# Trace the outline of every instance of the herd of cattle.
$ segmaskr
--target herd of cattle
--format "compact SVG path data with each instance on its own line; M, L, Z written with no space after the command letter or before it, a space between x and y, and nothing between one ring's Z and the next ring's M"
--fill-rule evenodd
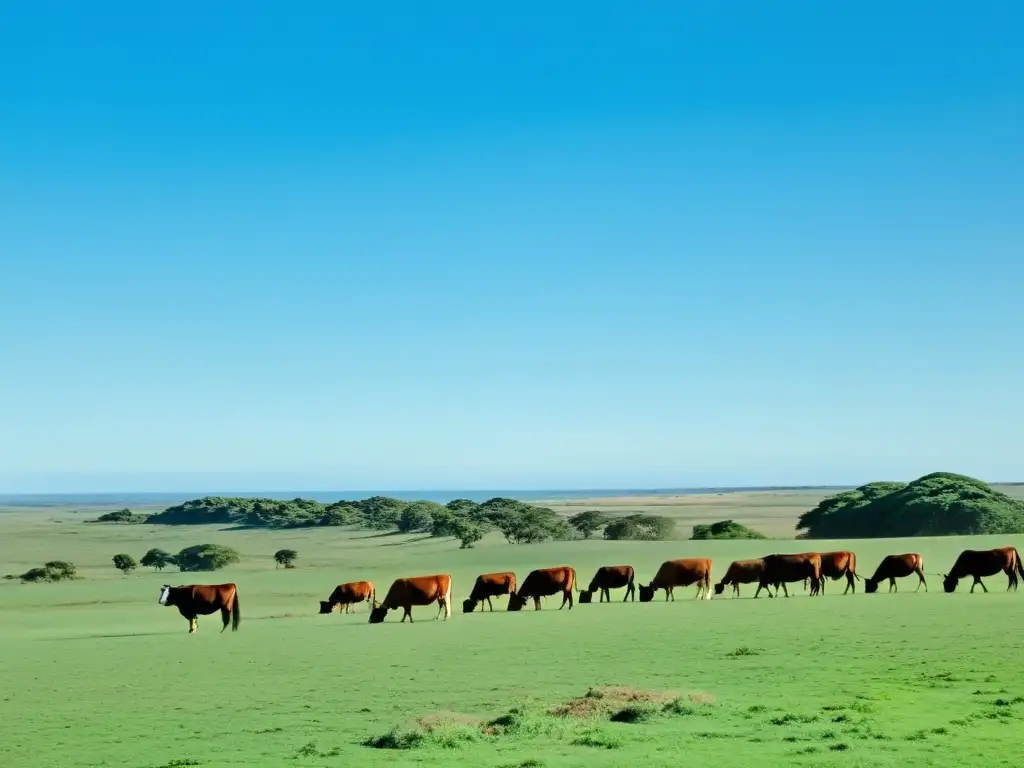
M923 586L927 589L922 558L917 552L886 556L870 578L864 579L856 572L856 555L848 550L821 553L773 554L757 559L734 561L713 590L720 595L731 585L734 597L739 596L740 584L757 584L755 599L763 589L772 598L781 590L788 597L787 584L802 582L812 596L823 594L826 580L846 579L845 593L855 590L855 579L863 579L866 593L875 593L880 583L889 580L889 592L898 591L896 579L917 574L919 581L916 592ZM573 608L573 591L579 592L579 603L590 603L595 592L599 594L599 602L611 601L610 590L625 588L624 601L637 598L633 566L625 565L599 567L586 590L578 590L575 568L564 566L532 570L517 590L516 576L511 571L478 575L468 598L463 603L464 613L471 613L484 601L493 613L492 598L508 595L508 611L519 611L532 599L535 610L540 610L542 598L562 594L562 607ZM329 614L336 608L347 613L355 603L370 603L369 623L381 623L389 610L403 609L402 621L412 621L411 607L438 603L437 619L443 613L446 621L451 614L451 574L435 575L395 579L382 602L377 602L374 584L366 580L338 585L327 600L320 603L320 614ZM231 583L218 585L162 586L159 599L160 605L176 607L189 622L189 634L196 632L199 616L221 612L224 632L230 622L236 631L240 620L237 587ZM1014 546L984 550L963 550L948 573L942 575L944 591L951 594L962 578L973 577L971 592L979 585L988 591L981 579L1003 572L1008 576L1008 591L1018 587L1018 577L1024 578L1024 565ZM697 585L697 599L711 599L712 582L712 559L687 558L665 561L649 584L638 586L640 602L652 601L657 590L664 589L666 600L674 600L673 588Z

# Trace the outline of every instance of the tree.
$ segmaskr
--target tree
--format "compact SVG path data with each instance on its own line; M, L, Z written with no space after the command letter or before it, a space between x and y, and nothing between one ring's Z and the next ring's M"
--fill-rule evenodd
M432 529L433 518L435 514L444 514L447 510L442 505L428 501L416 501L406 506L400 513L397 524L398 530L404 533L409 533Z
M936 472L923 476L910 483L873 483L826 498L813 509L801 516L797 526L809 538L855 538L933 536L1024 533L1024 501L1012 498L996 490L981 480L953 473Z
M764 535L759 532L730 520L725 520L706 525L694 525L691 537L694 540L723 539L766 539Z
M408 503L389 497L375 496L353 504L361 511L365 526L373 529L384 530L397 527L400 515Z
M174 556L162 549L154 548L147 551L140 560L140 564L145 567L150 567L161 572L165 566L174 565Z
M353 525L361 522L362 516L359 509L345 502L339 502L339 503L328 505L320 519L318 524L322 526L338 526Z
M274 554L274 558L277 565L284 565L285 569L294 568L294 562L298 557L298 553L292 549L281 549Z
M553 539L562 540L570 538L572 530L568 523L549 508L536 506L512 499L498 497L487 501L480 505L478 516L500 531L509 543L534 543Z
M584 511L568 518L569 524L573 526L584 538L589 539L595 533L608 524L608 517L599 511Z
M181 571L212 571L217 570L240 561L240 556L235 550L220 545L208 544L200 544L182 550L175 556L175 561Z
M455 518L454 532L453 535L460 540L460 548L465 549L474 547L472 546L484 537L485 531L484 527L466 518Z
M115 555L112 559L115 568L121 571L125 575L136 568L138 564L132 556L124 553Z
M606 526L603 534L605 539L614 540L669 540L675 538L675 524L673 520L666 517L638 513L614 520Z

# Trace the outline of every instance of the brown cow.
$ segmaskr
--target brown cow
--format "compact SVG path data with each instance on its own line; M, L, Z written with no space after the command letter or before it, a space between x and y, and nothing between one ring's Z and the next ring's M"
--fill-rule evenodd
M821 555L817 553L802 553L800 554L775 554L769 555L764 558L765 567L755 597L763 589L768 590L770 595L769 585L776 585L776 594L780 588L788 598L786 583L810 581L812 596L820 594L821 584Z
M731 563L725 575L714 588L715 594L720 596L724 591L725 587L732 584L734 597L740 597L740 584L746 584L759 583L765 567L764 558L746 560L736 561Z
M872 577L865 579L865 593L875 593L881 581L889 579L889 592L898 591L895 579L905 577L916 573L919 579L919 583L915 592L919 591L922 585L928 590L923 570L923 559L918 553L908 553L897 555L888 555L883 559Z
M610 602L610 589L626 587L623 603L631 598L635 601L634 568L629 565L619 565L617 566L602 566L596 572L590 583L588 589L580 592L580 602L590 602L595 591L599 591L599 602Z
M536 610L540 610L541 598L562 593L563 599L559 611L568 603L569 609L573 608L573 590L576 585L576 574L574 568L565 566L533 570L529 573L519 590L510 594L507 610L512 611L519 611L524 607L529 599L533 599Z
M470 613L474 611L478 604L485 600L493 613L491 598L514 593L516 589L516 578L513 572L498 572L479 575L475 582L468 599L463 602L464 613Z
M237 588L233 582L219 585L187 585L174 587L165 584L161 588L158 603L164 606L173 606L178 608L180 614L189 621L189 634L196 632L198 627L198 616L212 614L220 610L223 623L222 633L231 622L233 632L238 630L240 622L240 613Z
M851 589L855 594L855 578L861 578L856 572L856 554L850 551L820 552L822 567L821 592L824 593L827 577L836 580L845 577L847 581L847 586L843 594L847 594ZM805 579L803 589L807 589L809 579Z
M435 621L443 610L445 622L450 617L451 581L451 574L439 574L435 575L395 579L382 603L375 601L369 615L369 623L382 623L388 611L403 608L402 624L408 618L412 624L411 607L416 606L425 606L437 601L439 608Z
M320 614L330 614L335 606L342 606L338 613L349 613L351 605L362 602L368 602L372 605L375 601L375 588L373 582L367 581L358 581L338 585L331 594L328 601L320 601Z
M639 597L641 602L651 602L657 589L665 589L666 599L674 601L673 587L684 587L697 584L697 599L711 599L711 584L712 560L705 558L687 558L665 561L660 567L655 577L648 585L639 587Z
M1018 574L1024 578L1024 566L1015 547L1005 547L988 550L964 550L958 557L949 573L944 575L943 587L946 593L955 592L959 579L969 576L974 578L970 592L973 593L975 586L981 585L984 592L988 591L980 578L994 575L1001 571L1009 577L1007 591L1016 590L1018 585Z

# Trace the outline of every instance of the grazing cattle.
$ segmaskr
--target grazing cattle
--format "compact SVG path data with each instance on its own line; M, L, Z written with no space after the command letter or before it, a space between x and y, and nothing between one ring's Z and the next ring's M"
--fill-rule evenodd
M516 578L513 572L497 572L495 573L483 574L478 576L471 591L469 598L463 602L463 609L465 613L472 613L480 602L485 601L493 613L491 598L503 595L512 595L516 589Z
M576 576L574 568L565 566L532 570L519 589L510 594L507 610L512 611L519 611L524 607L529 599L533 599L536 610L540 610L541 598L558 594L562 594L563 598L559 611L568 603L569 609L573 607L573 590L576 585Z
M593 577L587 590L581 591L579 597L581 603L590 603L594 592L599 591L599 602L610 602L610 589L626 587L626 591L623 600L635 599L634 570L631 565L620 565L616 566L603 566L598 569Z
M639 585L639 597L641 602L651 602L657 589L665 589L666 599L674 601L673 587L684 587L697 584L696 599L711 599L711 584L712 560L705 558L688 558L665 561L660 567L653 580L647 586Z
M972 577L973 581L970 592L973 593L975 586L981 585L984 592L988 591L980 578L994 575L1001 571L1007 575L1008 579L1007 591L1016 590L1018 585L1018 575L1024 578L1024 566L1017 551L1013 546L986 550L964 550L958 557L949 573L944 575L943 587L946 593L954 592L960 578Z
M339 612L349 613L351 605L362 602L368 602L372 605L375 601L375 591L374 584L369 581L357 581L338 585L332 593L327 601L320 601L320 614L330 614L335 606L342 606Z
M873 576L865 580L865 593L875 593L880 582L889 579L889 592L898 591L895 579L905 577L916 573L919 579L919 583L915 592L919 591L922 585L928 591L923 569L923 558L917 552L895 555L888 555L880 563Z
M738 597L740 593L739 584L747 584L760 583L765 567L764 558L736 561L731 563L725 575L714 588L715 594L720 596L724 591L725 587L732 584L734 597Z
M847 594L851 589L855 594L855 578L861 578L856 572L856 554L850 551L835 551L821 553L821 592L824 593L827 579L837 580L845 576L847 584L843 594ZM804 588L806 591L809 579L804 581Z
M821 555L817 553L803 553L799 554L774 554L764 557L764 568L755 597L763 589L768 590L770 595L769 585L776 585L776 596L779 589L788 597L787 583L810 581L812 596L820 594L821 582Z
M435 575L395 579L382 603L374 602L369 617L369 623L381 623L389 610L403 609L402 623L408 618L412 624L411 607L416 606L425 606L437 601L439 608L435 621L444 611L444 620L449 619L451 612L450 602L451 596L451 574L439 574Z
M160 605L177 607L181 615L189 621L189 634L196 632L198 627L198 616L212 614L220 610L223 623L222 633L231 622L233 632L238 630L240 622L240 613L237 588L234 583L216 585L187 585L173 587L165 584L161 588L158 601Z

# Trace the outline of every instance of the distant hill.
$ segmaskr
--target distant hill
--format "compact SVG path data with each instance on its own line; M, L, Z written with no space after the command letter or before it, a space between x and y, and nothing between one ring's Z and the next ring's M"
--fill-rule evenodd
M874 482L829 497L801 516L796 527L808 538L867 538L1024 533L1024 501L1010 497L981 480L960 474L935 472L909 482Z

